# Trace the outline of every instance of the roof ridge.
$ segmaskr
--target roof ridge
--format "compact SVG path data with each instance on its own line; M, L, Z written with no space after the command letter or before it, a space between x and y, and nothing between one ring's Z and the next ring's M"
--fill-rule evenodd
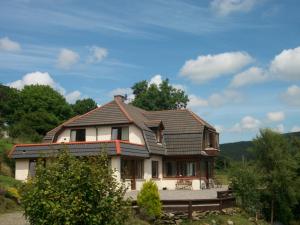
M148 113L159 112L175 111L188 111L188 110L184 108L182 109L175 109L161 110L155 110L151 111L149 110L150 111L145 110L146 114Z
M120 101L116 100L114 100L117 104L121 110L124 115L125 115L130 122L134 122L134 120L132 118L121 103ZM124 104L126 103L121 102Z
M195 119L203 125L205 125L211 128L215 129L213 126L204 120L196 114L190 110L186 109L186 111L190 113Z

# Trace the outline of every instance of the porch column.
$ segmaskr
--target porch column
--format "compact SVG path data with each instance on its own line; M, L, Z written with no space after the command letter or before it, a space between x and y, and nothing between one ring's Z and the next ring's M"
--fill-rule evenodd
M119 181L121 181L121 160L120 156L115 156L111 157L111 167L114 171L115 169L115 178Z

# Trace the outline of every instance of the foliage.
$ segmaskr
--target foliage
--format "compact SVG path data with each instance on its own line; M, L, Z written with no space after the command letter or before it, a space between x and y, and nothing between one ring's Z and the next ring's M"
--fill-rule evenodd
M81 115L90 111L96 108L97 108L97 104L93 99L89 98L86 99L78 100L72 106L73 111L75 115Z
M141 213L148 217L152 219L160 217L162 209L162 205L160 201L160 198L158 190L156 183L150 180L151 181L144 182L142 188L137 197L137 203L140 209Z
M221 157L223 161L223 157L228 159L236 161L242 161L244 157L245 161L249 160L253 160L255 157L253 153L254 152L249 151L249 149L254 146L253 145L252 141L241 141L239 142L220 144L220 155L219 157L218 156L217 161L221 161L221 159L218 159L220 157ZM291 132L293 133L288 133L282 135L290 140L299 140L300 134L300 132Z
M49 86L39 85L34 85L26 86L20 91L0 84L0 109L1 107L0 116L0 127L4 127L7 126L9 130L9 135L14 138L19 138L32 141L39 141L45 133L64 121L70 118L72 114L72 109L63 96L59 93Z
M129 218L129 201L124 200L125 187L114 178L113 172L110 168L108 159L106 155L102 154L98 156L91 156L84 158L76 158L70 154L67 150L61 150L57 158L53 158L44 168L43 162L39 162L36 169L36 176L23 185L21 193L21 200L25 211L25 215L29 222L36 225L43 224L59 225L62 224L90 224L113 225L123 224Z
M7 198L4 196L0 195L0 213L4 213L13 211L20 210L20 208L16 203L14 200Z
M16 199L18 202L20 199L20 195L17 189L13 187L10 187L6 189L6 191L5 195L7 198Z
M19 181L14 179L14 178L7 176L0 175L0 186L4 187L6 189L10 187L16 187L16 188L20 186L21 184L21 182Z
M6 175L9 176L11 175L15 165L13 160L8 157L8 153L9 153L13 146L13 144L11 140L7 138L5 139L0 139L0 174Z
M256 165L261 174L261 187L263 187L263 199L264 209L272 223L274 218L286 224L293 218L292 211L297 202L297 194L299 182L299 175L297 178L297 163L291 152L292 148L287 138L269 129L264 129L260 131L260 135L253 141L253 146L252 151L254 152Z
M227 225L229 220L233 222L234 225L252 225L254 224L252 220L251 222L249 219L250 217L251 216L246 213L242 212L243 213L237 213L231 216L229 215L219 215L209 214L202 218L198 221L185 221L181 224L184 225L203 225L212 224L223 225ZM268 222L262 220L258 220L255 224L260 225L267 225L270 223L266 223ZM214 221L215 221L215 223L211 222Z
M180 109L186 107L189 100L188 97L183 90L174 88L173 86L169 84L169 80L167 79L162 81L162 82L159 86L155 84L149 84L146 80L136 83L132 87L133 93L135 96L135 98L132 102L133 105L142 108L146 110L161 110Z
M243 165L239 164L239 165L232 168L230 172L230 181L239 205L247 212L251 215L256 216L261 207L260 202L260 196L259 187L260 181L259 172L249 165Z

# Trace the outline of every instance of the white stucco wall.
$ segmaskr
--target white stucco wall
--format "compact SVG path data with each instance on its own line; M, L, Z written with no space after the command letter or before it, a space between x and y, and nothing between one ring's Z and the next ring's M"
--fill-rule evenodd
M96 141L96 129L98 128L94 127L89 127L87 128L86 129L86 141Z
M129 141L132 143L140 144L144 145L145 144L143 136L141 131L138 127L134 125L130 125L129 128Z
M109 126L100 126L102 127L98 127L98 136L97 140L100 141L104 141L111 140L111 127Z
M16 162L15 173L15 179L18 180L24 181L28 178L29 168L29 160L27 159L16 159L15 164Z
M115 169L115 174L114 174L116 179L119 181L121 181L121 165L120 156L115 156L111 157L111 167L114 171Z
M57 142L70 142L70 129L68 129L64 130L59 136L58 135Z
M101 126L99 127L87 127L86 130L86 141L107 141L111 140L111 126ZM130 125L129 128L129 141L133 143L140 144L145 144L144 139L142 133L140 129L134 125ZM70 142L70 130L72 129L66 129L57 137L57 142Z

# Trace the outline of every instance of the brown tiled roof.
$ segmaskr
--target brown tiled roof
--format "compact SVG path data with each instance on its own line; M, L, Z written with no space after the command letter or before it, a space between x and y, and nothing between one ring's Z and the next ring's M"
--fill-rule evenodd
M216 131L211 125L194 113L186 109L176 110L154 111L146 111L130 104L126 104L120 100L116 99L83 115L73 119L47 133L44 140L48 142L53 139L53 135L65 127L90 126L99 125L122 124L126 124L133 123L140 128L144 137L147 151L151 154L172 155L189 155L200 154L202 149L203 133L205 128L206 128ZM162 123L164 128L163 133L164 138L162 144L157 143L155 133L150 128L157 126Z
M133 122L127 117L126 113L124 113L117 103L117 101L112 101L108 103L89 112L83 115L71 122L66 125L66 127L81 126L101 125L118 124L129 123Z
M94 155L98 154L102 151L104 151L109 155L121 155L130 156L149 157L149 154L145 146L131 143L124 141L97 141L93 142L79 142L57 143L30 144L15 145L13 150L10 154L10 158L31 158L46 157L50 157L58 153L59 150L66 148L75 156L83 156Z
M151 120L162 120L163 123L165 128L164 130L164 134L171 133L198 133L203 131L205 125L204 123L197 120L188 110L183 109L181 110L177 110L155 111L150 111L145 114L148 119Z

